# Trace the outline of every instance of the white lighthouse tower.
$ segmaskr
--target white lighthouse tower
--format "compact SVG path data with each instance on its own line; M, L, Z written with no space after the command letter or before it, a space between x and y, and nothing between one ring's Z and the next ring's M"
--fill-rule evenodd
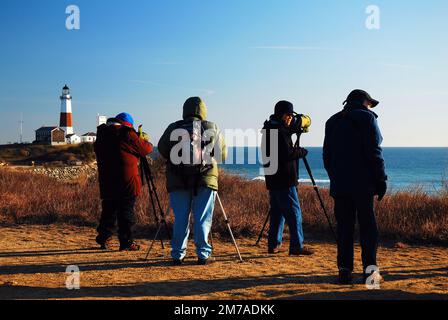
M65 132L66 137L68 135L74 134L73 126L72 109L72 104L71 102L72 98L70 94L70 90L68 86L66 84L62 90L62 94L60 98L61 100L60 126Z

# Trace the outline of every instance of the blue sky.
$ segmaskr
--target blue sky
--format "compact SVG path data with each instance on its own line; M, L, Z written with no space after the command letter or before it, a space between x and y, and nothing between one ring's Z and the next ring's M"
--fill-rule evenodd
M43 125L57 125L59 117L59 97L62 86L66 83L72 88L75 129L79 134L95 130L96 114L114 115L123 111L131 112L156 142L168 124L180 118L183 102L190 96L200 95L209 107L209 119L219 124L221 128L260 128L278 100L287 99L293 102L298 112L309 114L313 120L312 132L302 139L304 145L318 146L322 145L325 120L342 108L342 102L352 88L363 88L382 102L377 110L385 146L448 146L447 106L448 90L448 36L448 2L444 0L418 1L370 1L356 0L338 1L264 0L226 1L204 0L144 0L122 1L2 0L0 15L0 144L18 140L18 122L23 111L25 123L25 140L33 141L35 129ZM72 3L80 7L81 13L81 30L69 31L65 28L65 8ZM374 4L381 9L381 30L365 29L366 6Z

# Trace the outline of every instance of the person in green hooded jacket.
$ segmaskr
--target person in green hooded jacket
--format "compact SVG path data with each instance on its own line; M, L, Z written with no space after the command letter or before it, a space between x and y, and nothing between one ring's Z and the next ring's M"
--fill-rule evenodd
M194 217L194 234L198 263L202 265L209 263L212 252L212 248L208 240L212 222L215 200L218 189L218 164L226 160L227 152L225 141L217 125L207 120L207 108L203 100L198 97L191 97L185 103L183 109L183 119L169 125L162 136L158 144L158 151L167 160L166 177L166 185L170 198L170 204L173 210L175 218L173 234L171 255L175 265L180 265L185 258L189 233L189 223L190 211Z

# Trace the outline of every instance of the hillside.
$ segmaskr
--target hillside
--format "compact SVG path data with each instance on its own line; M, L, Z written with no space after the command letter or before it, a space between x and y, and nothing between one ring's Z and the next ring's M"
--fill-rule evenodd
M95 156L93 150L93 144L87 144L57 146L41 145L27 144L21 145L17 144L9 145L0 145L0 163L6 163L9 165L30 165L34 161L36 165L46 164L61 165L79 161L84 162L90 162L94 160Z

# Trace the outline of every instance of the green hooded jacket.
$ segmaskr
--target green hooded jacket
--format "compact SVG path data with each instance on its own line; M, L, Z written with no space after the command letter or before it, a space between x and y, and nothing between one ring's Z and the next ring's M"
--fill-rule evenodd
M202 121L203 128L213 136L211 140L215 148L215 157L219 152L222 159L213 159L212 167L200 177L196 187L206 187L216 191L218 191L218 164L216 160L222 160L218 162L224 162L227 156L227 150L224 138L216 124L206 121L207 113L207 107L201 98L196 97L190 98L185 102L183 109L183 120ZM167 189L169 193L180 190L192 189L196 186L193 180L186 181L173 169L168 160L167 160L166 181ZM162 136L158 144L158 150L162 156L166 159L170 159L171 149L179 142L170 140L172 132L179 127L177 122L169 125Z

